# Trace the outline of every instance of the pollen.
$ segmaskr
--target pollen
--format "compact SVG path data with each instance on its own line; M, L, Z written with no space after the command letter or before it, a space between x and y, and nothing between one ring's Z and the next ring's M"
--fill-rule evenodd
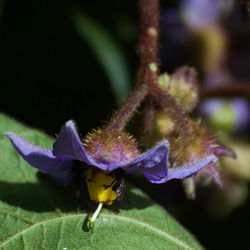
M110 173L109 171L104 171L99 169L95 167L90 167L87 172L87 176L86 181L90 198L93 201L97 203L102 203L110 206L117 197L117 194L115 190L113 190L114 187L117 181L116 180Z

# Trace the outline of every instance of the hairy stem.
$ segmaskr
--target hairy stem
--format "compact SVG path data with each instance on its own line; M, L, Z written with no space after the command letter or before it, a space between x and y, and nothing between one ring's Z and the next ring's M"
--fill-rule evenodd
M138 47L139 53L140 63L141 77L140 81L145 84L147 84L150 89L152 85L157 85L158 75L158 69L159 65L158 58L158 49L159 27L159 0L139 0L139 6L141 14L140 27L140 34Z
M180 135L184 135L186 136L190 134L190 121L187 116L183 108L176 102L175 98L174 98L166 92L164 92L159 89L156 88L151 91L151 102L155 107L160 109L160 111L164 109L173 120L174 121L176 125L176 129L177 129Z
M177 124L177 128L181 134L187 134L189 129L189 121L182 107L178 105L174 98L170 96L167 92L163 92L159 87L158 82L159 67L158 52L159 26L159 0L140 0L139 2L141 13L141 31L138 49L139 47L141 70L141 82L149 85L149 97L151 105L155 106L155 107L160 109L164 108L176 123Z
M147 95L148 91L147 85L139 83L138 83L133 90L129 96L118 111L113 115L109 123L106 127L105 129L107 130L111 130L122 131L130 119L133 115L136 109Z
M136 109L141 103L148 93L152 105L159 108L166 108L169 114L176 122L181 133L187 133L189 121L183 110L171 96L161 90L158 85L158 75L159 71L158 50L159 28L159 0L139 0L140 16L140 34L138 46L140 64L139 81L130 95L119 110L112 117L105 129L110 130L122 131L134 113Z
M115 130L122 131L134 113L136 109L140 104L146 96L149 88L151 84L157 84L158 74L158 61L157 57L158 49L158 38L159 30L158 32L159 20L159 7L158 0L139 0L139 6L141 14L140 27L141 28L140 33L139 44L138 44L140 64L140 76L137 84L132 92L120 109L120 110L115 113L106 127L106 130Z

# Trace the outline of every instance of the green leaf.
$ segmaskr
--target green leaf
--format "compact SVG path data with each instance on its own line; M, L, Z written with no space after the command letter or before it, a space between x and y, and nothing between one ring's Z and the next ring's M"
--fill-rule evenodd
M72 187L61 187L48 176L38 171L29 165L18 155L8 139L3 136L3 132L13 131L36 144L50 149L54 140L37 130L31 129L4 115L0 115L0 238L0 249L116 249L198 249L202 248L192 236L167 213L139 190L129 185L122 202L116 202L111 206L104 208L96 222L94 230L86 232L84 225L84 221L88 213L92 213L96 209L96 204L90 201L85 189L79 198L75 197Z
M82 12L75 10L73 13L73 21L78 32L81 36L88 44L93 51L98 60L101 64L108 77L111 84L112 89L118 104L122 102L127 95L129 91L131 81L130 80L128 66L125 56L118 44L106 30L92 20Z

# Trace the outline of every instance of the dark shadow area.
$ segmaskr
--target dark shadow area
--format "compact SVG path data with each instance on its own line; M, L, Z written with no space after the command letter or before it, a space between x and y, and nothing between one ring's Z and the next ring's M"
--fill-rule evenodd
M47 175L42 173L38 173L39 181L38 183L16 183L0 182L0 200L14 206L20 207L23 209L40 213L44 212L53 211L58 208L63 212L83 211L87 212L93 212L96 208L96 204L89 199L87 187L83 189L79 198L76 197L73 187L70 185L67 187L63 187L56 183ZM126 210L133 209L142 209L153 204L151 201L131 191L132 187L129 185L121 202L116 201L110 206L105 206L118 213L120 209Z
M123 199L120 201L115 201L110 208L114 211L114 212L119 213L120 210L141 209L142 209L149 206L154 205L154 202L149 198L144 197L135 193L134 192L132 189L135 189L131 184L127 183L127 187L125 191Z
M153 200L164 207L168 213L169 213L196 237L201 244L207 249L245 249L249 242L248 240L250 232L250 205L249 198L244 205L235 209L227 215L219 216L211 213L211 204L215 189L209 185L207 188L199 188L197 192L197 196L195 200L188 200L185 195L183 187L179 180L173 180L161 185L147 183L143 177L134 177L129 180L136 186L143 189Z
M33 127L44 129L51 134L55 134L65 121L75 118L84 134L94 127L99 126L101 122L107 119L115 105L108 78L90 48L82 39L76 31L71 19L70 12L74 1L32 1L28 0L22 3L15 0L13 1L5 1L3 16L0 25L0 70L1 92L6 94L0 99L0 106L2 111Z
M85 232L89 232L90 230L88 226L88 224L90 217L91 216L87 215L84 220L82 226L82 230Z

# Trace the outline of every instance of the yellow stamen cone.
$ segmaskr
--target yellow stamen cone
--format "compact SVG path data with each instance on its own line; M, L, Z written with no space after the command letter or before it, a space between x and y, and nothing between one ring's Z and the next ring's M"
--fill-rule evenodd
M117 193L113 189L113 188L116 183L117 182L115 178L111 176L109 171L104 171L94 167L90 167L87 172L87 176L86 180L89 194L91 200L97 203L102 203L110 206L117 197Z

